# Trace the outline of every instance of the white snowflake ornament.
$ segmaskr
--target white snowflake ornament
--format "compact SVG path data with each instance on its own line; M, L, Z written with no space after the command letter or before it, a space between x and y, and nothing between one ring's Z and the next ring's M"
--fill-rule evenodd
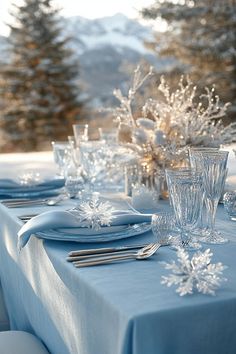
M220 262L215 264L211 264L211 258L213 254L211 252L209 248L204 252L199 251L194 254L190 260L189 255L183 248L178 248L177 251L178 262L172 261L172 263L168 263L164 262L165 268L171 270L173 273L167 276L162 276L161 284L165 284L169 287L173 285L178 285L176 292L181 296L188 294L192 294L196 290L201 293L206 294L215 295L215 290L219 287L222 282L228 279L222 278L222 274L223 270L227 268Z
M99 230L103 226L110 226L113 217L113 213L115 209L112 206L109 202L101 202L97 196L95 196L89 201L83 202L78 206L69 211L80 221L81 227L86 227L91 228L95 230Z

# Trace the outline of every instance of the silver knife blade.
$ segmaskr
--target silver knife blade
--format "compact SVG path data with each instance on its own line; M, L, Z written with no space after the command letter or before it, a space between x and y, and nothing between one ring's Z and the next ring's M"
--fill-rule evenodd
M147 244L137 244L135 245L124 246L112 247L108 247L95 249L91 249L79 250L69 252L68 257L69 258L86 255L91 255L103 253L110 253L122 251L127 250L137 249L145 247Z
M28 197L30 198L17 198L5 199L1 199L1 202L2 204L15 203L27 202L32 201L42 201L46 199L44 198L32 198Z
M79 256L68 257L65 259L69 262L74 262L84 260L94 259L105 256L115 253L113 254L118 255L126 255L130 253L130 251L138 249L137 250L140 248L133 248L131 249L126 249L112 252L108 252L92 254L81 255Z

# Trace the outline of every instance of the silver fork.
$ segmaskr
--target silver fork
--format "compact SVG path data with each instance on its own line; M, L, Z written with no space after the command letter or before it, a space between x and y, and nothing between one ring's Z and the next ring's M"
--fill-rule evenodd
M82 260L73 262L74 266L78 268L86 267L89 266L93 266L111 263L115 261L120 261L132 259L141 260L146 259L150 257L159 249L161 245L157 243L151 243L143 248L136 252L132 252L121 255L112 255L100 257L97 257L93 259L89 260Z

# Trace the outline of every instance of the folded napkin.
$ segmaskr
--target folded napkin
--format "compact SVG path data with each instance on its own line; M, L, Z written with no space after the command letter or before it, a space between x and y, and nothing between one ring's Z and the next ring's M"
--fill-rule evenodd
M83 227L81 227L81 221L73 214L69 211L48 211L33 218L25 224L23 226L18 233L18 249L21 250L27 243L31 235L39 232L51 229L55 229L66 228L70 229L77 228L86 229ZM112 213L112 219L109 226L101 226L103 230L109 231L109 227L111 226L115 226L133 224L147 222L151 222L152 214L144 214L136 213L130 210L121 211L117 210ZM97 230L93 230L89 229L95 233L101 233L101 229Z
M16 192L18 193L22 192L33 192L33 191L37 192L51 189L55 189L60 188L64 186L65 180L62 178L53 178L55 179L50 179L36 183L32 184L25 184L27 185L21 184L21 183L11 179L0 179L0 194Z

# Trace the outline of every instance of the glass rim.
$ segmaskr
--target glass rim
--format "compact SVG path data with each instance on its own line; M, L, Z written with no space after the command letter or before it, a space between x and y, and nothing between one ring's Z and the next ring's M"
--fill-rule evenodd
M54 145L56 144L64 146L70 145L69 141L51 141L51 144Z
M200 153L198 154L201 155L205 155L205 153L212 155L218 156L221 155L225 155L229 154L229 151L225 150L191 150L190 148L190 152L192 151Z
M217 147L190 147L188 148L191 152L191 150L196 151L208 151L206 150L211 151L220 151L219 149L221 148Z

